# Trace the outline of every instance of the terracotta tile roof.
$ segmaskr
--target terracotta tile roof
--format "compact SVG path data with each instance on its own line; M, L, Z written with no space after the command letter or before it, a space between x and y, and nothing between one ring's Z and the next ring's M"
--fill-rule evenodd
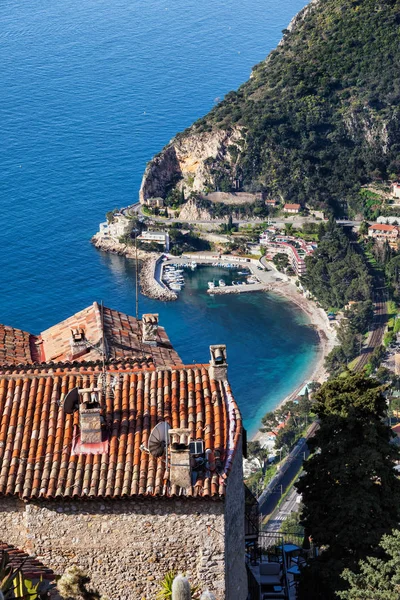
M369 230L374 231L374 230L392 232L398 231L397 227L393 225L377 223L375 224L374 224L369 227Z
M16 496L26 500L34 499L102 497L106 498L170 496L224 497L227 478L242 430L240 413L226 380L221 382L211 379L209 366L201 365L156 369L133 370L121 364L119 369L108 368L106 375L107 384L101 398L102 434L108 443L99 454L74 454L72 450L73 440L79 438L79 410L68 416L61 406L66 393L73 387L87 388L99 384L100 366L52 370L48 367L0 374L0 495ZM164 458L156 458L143 451L140 445L147 447L150 430L160 421L166 421L174 428L189 428L191 440L204 440L205 461L192 472L192 485L184 489L171 483L171 472L166 470Z
M38 356L38 355L35 349L35 336L33 336L27 332L0 324L0 364L11 364L32 363Z
M9 556L11 566L15 569L21 567L21 571L26 578L33 580L45 579L43 580L51 581L56 579L56 574L51 569L46 567L38 560L34 557L29 555L25 552L11 545L1 542L0 543L0 552L7 552Z
M300 210L301 206L302 205L298 204L294 203L295 204L285 204L284 206L284 210Z
M103 360L103 341L105 346L107 362L135 359L140 365L149 366L153 363L157 366L169 366L182 364L180 357L173 348L164 328L158 325L156 345L142 342L142 322L121 312L105 307L100 307L97 302L63 321L42 332L40 336L35 336L23 331L0 325L0 365L8 365L40 363L69 363L79 360L79 363L89 363ZM82 345L82 350L74 353L71 347L72 330L82 330L87 343Z

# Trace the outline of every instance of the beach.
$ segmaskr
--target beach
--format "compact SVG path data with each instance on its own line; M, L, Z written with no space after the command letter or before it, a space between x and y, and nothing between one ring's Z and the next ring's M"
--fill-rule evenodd
M269 292L280 296L298 306L307 316L311 324L317 333L319 338L319 346L318 355L308 374L294 390L280 401L275 408L278 408L287 402L294 399L309 381L315 381L321 383L327 380L328 374L324 366L325 358L337 343L336 330L331 321L329 321L324 310L318 307L314 301L306 298L292 282L284 281L280 281L273 284L273 289ZM267 433L262 433L260 428L252 438L253 441L258 440L262 444L267 442Z

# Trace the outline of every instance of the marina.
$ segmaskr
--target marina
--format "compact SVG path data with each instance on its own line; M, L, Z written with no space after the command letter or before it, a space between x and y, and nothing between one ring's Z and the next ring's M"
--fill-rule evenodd
M270 282L262 281L259 271L265 273L265 268L258 260L228 255L227 256L203 255L198 255L195 260L192 256L184 256L178 259L165 256L159 261L160 267L159 276L161 284L165 286L174 293L181 292L185 285L185 279L184 275L185 271L192 271L200 267L210 267L227 269L229 273L226 279L221 277L207 282L207 293L212 294L225 294L261 291L266 291L271 290L271 286ZM155 277L157 277L157 268L155 272Z

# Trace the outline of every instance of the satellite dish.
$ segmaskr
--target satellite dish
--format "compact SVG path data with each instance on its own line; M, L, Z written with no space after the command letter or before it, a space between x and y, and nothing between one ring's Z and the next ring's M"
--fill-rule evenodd
M150 434L148 442L148 450L151 455L155 457L159 457L163 455L165 451L168 437L168 432L171 426L166 422L159 422L153 429Z
M64 399L63 406L64 412L67 414L73 414L73 412L79 408L79 394L78 387L73 387L67 394Z

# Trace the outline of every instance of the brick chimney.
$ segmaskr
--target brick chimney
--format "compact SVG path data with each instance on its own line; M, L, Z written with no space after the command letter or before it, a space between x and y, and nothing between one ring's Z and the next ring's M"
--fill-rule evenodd
M211 379L218 381L225 380L227 376L227 368L228 366L226 358L226 345L210 345L210 351L211 357L209 373Z
M159 314L148 314L143 314L142 319L142 342L156 347L157 343Z
M186 489L192 485L191 476L190 437L190 430L183 428L169 429L170 457L170 484Z
M85 331L83 327L77 327L71 328L70 347L70 360L74 360L85 354L89 352L90 349L86 341L85 335Z
M84 396L85 400L81 403L79 408L80 430L80 434L81 442L84 443L94 444L102 442L102 436L101 419L100 406L98 398L98 390L85 391Z

